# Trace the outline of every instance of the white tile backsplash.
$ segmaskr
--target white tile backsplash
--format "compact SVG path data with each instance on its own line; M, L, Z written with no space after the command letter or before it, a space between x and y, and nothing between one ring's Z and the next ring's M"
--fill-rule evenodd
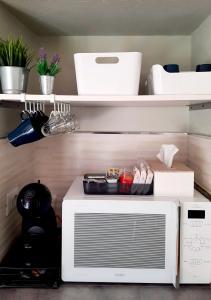
M10 145L7 140L1 138L0 143L0 221L0 259L4 256L11 242L14 238L17 233L20 229L20 217L15 208L6 218L6 197L10 190L16 187L22 188L26 184L32 181L34 177L33 170L33 154L34 150L32 145L28 145L16 148Z

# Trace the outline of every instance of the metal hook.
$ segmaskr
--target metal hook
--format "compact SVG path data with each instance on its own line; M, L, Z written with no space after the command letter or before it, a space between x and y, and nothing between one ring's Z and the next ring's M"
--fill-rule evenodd
M25 111L27 111L27 103L29 102L25 101Z

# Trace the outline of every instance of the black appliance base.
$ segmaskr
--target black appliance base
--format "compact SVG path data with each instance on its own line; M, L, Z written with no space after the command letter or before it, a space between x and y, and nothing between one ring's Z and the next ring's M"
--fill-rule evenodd
M57 239L53 247L49 245L49 249L45 249L44 253L41 258L39 255L34 261L34 257L37 253L33 253L32 263L26 263L26 259L23 249L23 239L21 236L16 240L3 260L0 265L0 288L7 287L29 287L36 288L34 287L51 288L58 288L60 284L61 280L60 272L61 268L61 235L59 234ZM30 257L27 257L27 259L30 261Z

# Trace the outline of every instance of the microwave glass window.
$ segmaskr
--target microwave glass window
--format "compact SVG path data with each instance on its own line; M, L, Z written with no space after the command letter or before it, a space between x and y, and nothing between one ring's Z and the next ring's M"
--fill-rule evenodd
M205 219L205 210L188 210L188 218L191 219Z

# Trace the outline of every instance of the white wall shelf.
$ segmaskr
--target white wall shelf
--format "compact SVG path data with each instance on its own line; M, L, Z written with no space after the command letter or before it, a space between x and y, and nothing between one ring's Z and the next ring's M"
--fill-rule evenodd
M71 104L76 107L83 106L100 106L123 107L168 107L189 106L199 104L207 103L211 102L211 95L150 95L128 96L89 96L67 95L53 95L23 94L0 94L0 101L5 102L25 102L25 100L31 101L35 101L47 103L53 103L55 99L55 101L62 102L66 102Z

